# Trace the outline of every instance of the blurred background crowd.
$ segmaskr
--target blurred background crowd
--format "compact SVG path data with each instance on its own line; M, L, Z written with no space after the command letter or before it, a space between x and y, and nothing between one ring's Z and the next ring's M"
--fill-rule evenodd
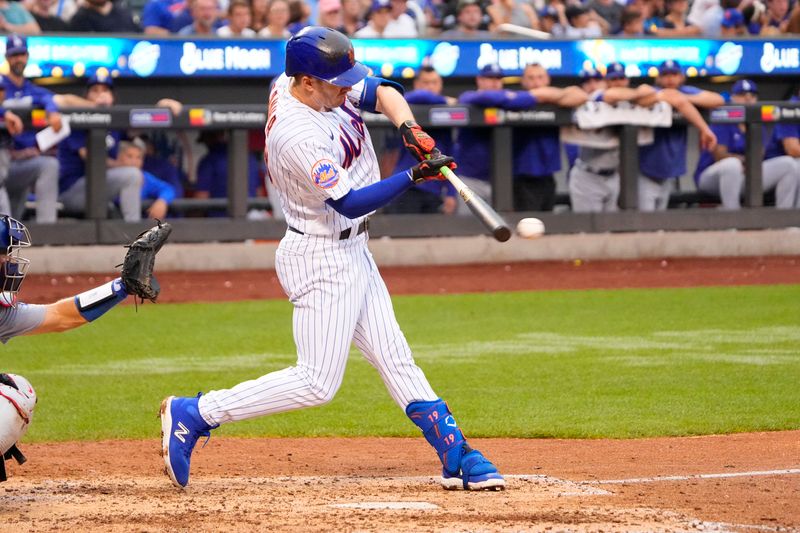
M604 36L706 36L773 35L800 32L800 3L789 0L596 0L336 0L130 0L0 0L0 31L30 34L64 31L194 35L212 35L242 37L286 38L308 25L324 25L358 38L406 38L423 37L464 38L541 31L556 37L585 38Z

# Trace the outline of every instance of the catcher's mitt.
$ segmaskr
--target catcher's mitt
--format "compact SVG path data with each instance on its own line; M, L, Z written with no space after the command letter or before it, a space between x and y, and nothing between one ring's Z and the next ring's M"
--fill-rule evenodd
M134 242L127 246L128 250L122 265L121 279L128 294L155 302L161 289L153 274L155 257L170 235L172 228L170 224L159 221L158 225L140 234Z

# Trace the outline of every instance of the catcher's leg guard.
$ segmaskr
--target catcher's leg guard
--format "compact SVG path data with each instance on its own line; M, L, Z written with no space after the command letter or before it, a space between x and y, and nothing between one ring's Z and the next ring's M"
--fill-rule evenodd
M477 450L471 449L447 405L442 399L434 401L422 402L413 402L406 407L406 414L422 431L426 439L436 451L443 465L442 484L446 489L485 490L502 490L505 485L504 479L499 473L496 467Z

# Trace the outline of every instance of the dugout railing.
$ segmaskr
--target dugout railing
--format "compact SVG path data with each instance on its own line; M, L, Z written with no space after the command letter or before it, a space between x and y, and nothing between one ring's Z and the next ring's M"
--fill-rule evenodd
M48 225L29 224L36 242L42 244L99 244L125 241L150 222L134 224L108 218L108 204L105 191L106 155L106 135L109 130L181 130L204 129L229 131L227 200L179 198L173 206L176 211L226 208L227 217L173 219L176 241L193 242L280 238L287 228L282 220L248 220L248 208L268 206L263 198L247 198L247 130L264 128L267 113L263 105L216 105L212 106L186 106L180 114L174 115L166 108L139 106L62 110L72 129L87 129L87 197L85 218L60 220L58 224ZM686 208L654 213L639 212L636 207L638 166L637 126L618 126L621 154L621 212L588 214L562 213L536 214L544 220L550 233L671 230L750 229L800 226L800 210L778 210L763 207L761 176L763 125L781 122L800 122L800 104L793 102L763 102L748 106L730 105L713 110L708 116L710 122L746 124L746 137L744 209L728 212L704 208ZM513 128L568 125L573 123L573 110L545 106L525 111L508 111L460 106L413 106L418 122L425 128L491 127L493 204L511 223L531 213L513 212L512 155ZM470 216L422 215L376 215L371 224L372 235L401 237L458 236L484 233L482 226ZM394 128L384 116L365 114L364 118L375 138L379 128ZM34 110L22 115L28 126L43 126L43 111Z

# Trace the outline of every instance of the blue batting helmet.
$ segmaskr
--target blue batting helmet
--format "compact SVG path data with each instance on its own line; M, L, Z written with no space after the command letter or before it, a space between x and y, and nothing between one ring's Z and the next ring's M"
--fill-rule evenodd
M305 28L290 38L286 46L286 64L285 71L287 76L293 76L299 74L306 74L340 87L351 87L368 76L368 68L355 60L353 47L350 39L343 34L331 28L310 26Z
M19 290L27 272L30 261L20 256L20 249L31 246L30 234L24 224L7 215L0 215L0 256L4 256L0 270L0 286L4 294L0 295L0 299L13 305L14 297Z

